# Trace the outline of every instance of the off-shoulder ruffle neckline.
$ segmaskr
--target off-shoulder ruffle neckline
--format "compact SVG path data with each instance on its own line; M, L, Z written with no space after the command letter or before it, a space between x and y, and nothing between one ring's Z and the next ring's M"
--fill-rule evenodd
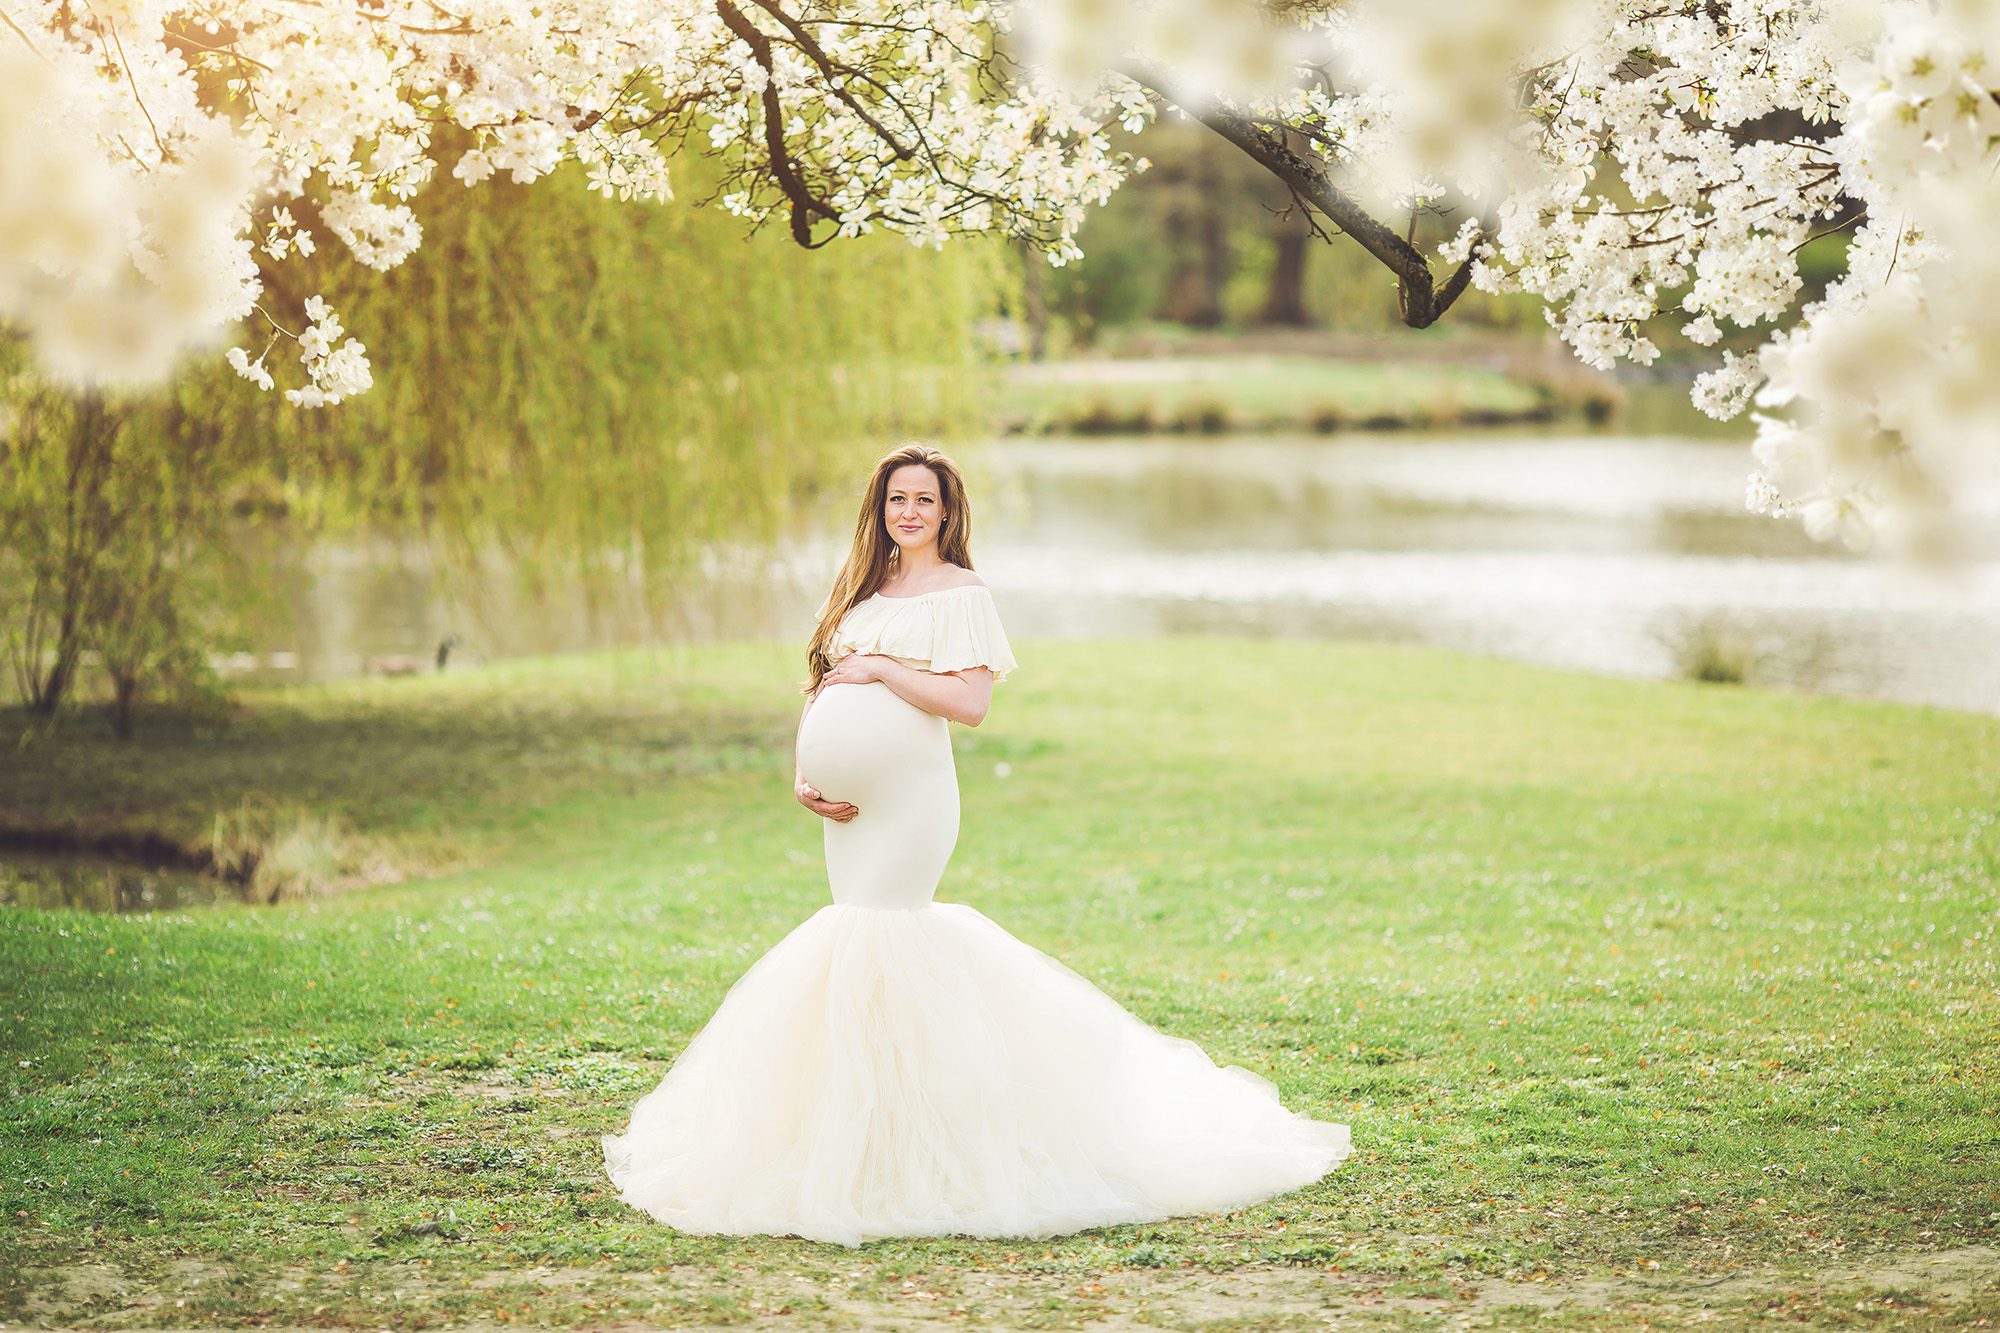
M974 588L987 589L989 585L982 583L966 583L946 588L932 590L922 593L903 596L890 596L879 592L872 594L869 600L879 600L891 602L899 602L914 601L929 597L942 595L946 593L963 591Z
M985 583L972 583L901 597L874 594L851 609L838 628L829 656L845 651L888 655L936 673L949 673L977 665L992 667L997 682L1016 666L991 596L957 595L970 588L991 592Z

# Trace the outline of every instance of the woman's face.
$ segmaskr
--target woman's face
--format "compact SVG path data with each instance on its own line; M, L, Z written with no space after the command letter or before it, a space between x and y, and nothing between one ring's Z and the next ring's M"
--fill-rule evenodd
M905 556L921 554L925 548L934 546L945 515L937 477L930 467L922 464L904 464L890 475L885 501L883 519L890 535Z

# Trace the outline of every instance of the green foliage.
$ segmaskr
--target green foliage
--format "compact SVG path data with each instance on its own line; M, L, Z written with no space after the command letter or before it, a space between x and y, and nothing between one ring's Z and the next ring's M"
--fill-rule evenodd
M143 693L173 697L185 705L213 702L217 685L203 648L227 633L232 616L245 607L247 587L220 532L223 490L256 464L255 451L190 408L185 385L150 398L62 393L16 372L1 395L12 421L0 435L0 623L19 695L35 714L52 717L87 667L106 682L113 730L129 735L134 706Z
M270 427L308 457L335 460L312 479L320 496L343 501L342 517L420 525L466 556L499 542L533 568L572 563L608 595L634 577L664 593L705 542L766 542L805 504L908 433L958 438L976 427L984 373L968 330L998 299L998 250L974 239L931 254L884 233L803 252L774 229L746 238L743 223L715 209L613 203L589 192L577 169L525 188L494 181L470 192L446 181L422 197L426 244L407 264L381 275L349 267L327 273L328 299L369 342L377 386L333 412L271 414ZM682 161L682 177L702 175L706 162Z
M230 634L233 594L267 581L231 564L242 542L223 531L236 510L276 520L290 544L357 527L413 529L434 538L448 575L474 575L498 551L532 584L559 572L579 575L595 610L618 609L628 622L654 623L704 547L756 548L907 434L957 439L978 428L989 373L969 332L1018 279L999 244L964 238L933 254L886 233L803 252L776 230L745 237L746 224L716 209L614 202L589 193L579 170L567 169L529 188L493 181L471 191L442 179L417 200L426 244L398 269L373 273L326 237L308 277L370 351L376 387L334 408L299 409L242 381L216 359L192 367L172 389L144 400L69 399L14 374L0 398L13 417L0 446L0 606L23 700L51 715L90 665L122 732L143 689L213 697L207 654ZM296 331L307 292L267 292L265 307ZM678 163L683 195L699 187L710 164L695 156ZM288 343L275 338L269 360L281 382L295 372Z
M1308 428L1329 431L1351 426L1393 427L1546 419L1555 409L1536 388L1495 369L1425 361L1344 361L1321 357L1264 356L1239 358L1175 358L1019 366L996 399L995 419L1003 429L1031 433L1066 432L1082 434L1163 431L1238 432Z

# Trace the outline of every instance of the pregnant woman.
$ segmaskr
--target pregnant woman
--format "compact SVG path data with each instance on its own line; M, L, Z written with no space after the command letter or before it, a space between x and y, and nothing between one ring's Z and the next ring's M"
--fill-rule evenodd
M932 901L957 839L961 811L948 723L980 724L995 684L1016 667L989 588L971 571L968 504L959 470L940 450L911 444L884 456L870 477L850 553L819 616L797 746L797 799L822 819L831 899L739 977L658 1086L635 1104L626 1133L602 1138L608 1172L624 1200L679 1230L696 1233L793 1235L851 1246L882 1236L1037 1236L1239 1207L1313 1182L1350 1155L1349 1128L1284 1109L1271 1082L1239 1066L1217 1066L1196 1044L1152 1029L1059 961L1020 941L971 906Z

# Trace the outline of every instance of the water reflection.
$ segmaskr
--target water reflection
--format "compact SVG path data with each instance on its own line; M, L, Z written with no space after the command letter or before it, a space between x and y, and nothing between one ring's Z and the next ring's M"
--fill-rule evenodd
M1333 550L1657 550L1662 527L1704 554L1774 554L1838 559L1794 525L1749 513L1741 504L1749 455L1735 444L1660 438L1536 438L1494 433L1471 436L1429 435L1306 437L1211 440L1150 437L1007 441L992 452L989 469L1000 485L999 516L1010 541L1099 546L1107 550L1253 550L1291 553Z
M1600 434L1566 436L1523 430L1276 437L1009 438L961 455L978 501L974 549L1017 637L1199 633L1376 639L1432 644L1562 667L1646 677L1685 676L1721 653L1751 682L2000 713L2000 534L1959 587L1910 584L1888 566L1809 539L1794 522L1748 513L1741 498L1751 458L1742 440ZM453 631L472 660L648 640L759 636L801 641L846 543L852 498L838 496L815 529L797 534L777 563L749 553L713 552L704 578L662 623L616 598L599 608L567 590L531 603L497 564L466 594L448 598L419 550L385 543L293 553L283 599L292 615L266 627L271 649L297 652L297 668L275 671L269 653L254 660L263 674L353 675L388 653L425 658ZM1963 497L2000 519L2000 495Z
M1828 561L1735 560L1665 554L1480 553L1358 552L1306 555L1276 563L1257 553L1152 554L1141 560L1084 551L1013 551L987 566L987 578L1005 591L1010 620L1054 635L1212 633L1311 638L1356 638L1437 645L1555 666L1653 678L1688 676L1712 641L1738 646L1744 681L1810 690L1926 702L2000 713L2000 581L1989 568L1973 595L1950 595L1903 588L1878 569Z
M1913 580L1886 564L1812 541L1795 522L1750 513L1741 502L1750 455L1739 441L1488 433L1199 440L1147 438L1009 441L984 460L994 499L980 511L981 570L1003 593L1011 622L1050 635L1203 633L1358 638L1439 645L1561 667L1653 678L1691 676L1719 654L1748 682L2000 713L2000 541L1991 541L1963 582L1943 587ZM2000 495L1960 497L1979 512L2000 518Z
M45 855L9 852L0 854L0 906L75 909L120 913L187 908L240 898L238 890L220 880L184 872L156 870L126 862L89 856Z
M442 569L420 541L381 535L301 546L277 528L243 525L237 542L274 589L266 608L252 614L250 635L262 650L221 657L216 665L235 678L262 681L311 680L370 675L399 675L434 671L445 647L447 669L524 656L615 647L636 643L751 638L789 631L789 619L809 612L825 594L823 587L800 609L805 593L782 576L775 582L762 553L715 552L688 597L661 613L646 606L636 583L629 589L586 589L558 580L545 587L494 552L479 569Z

